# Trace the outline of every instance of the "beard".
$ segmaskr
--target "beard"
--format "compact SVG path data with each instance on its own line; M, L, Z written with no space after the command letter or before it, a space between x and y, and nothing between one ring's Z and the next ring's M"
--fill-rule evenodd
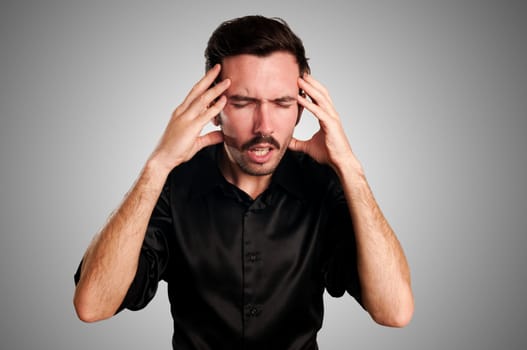
M270 175L275 171L287 149L287 147L282 147L278 141L270 135L259 135L244 143L238 147L234 146L234 143L227 140L225 144L230 157L242 172L248 175L255 176L265 176ZM262 163L255 162L246 154L251 151L251 148L256 147L261 144L266 144L272 146L272 150L273 154L269 161Z
M242 145L241 148L242 151L247 151L252 147L262 143L266 143L270 144L276 148L279 151L281 147L279 143L274 137L265 135L258 135Z

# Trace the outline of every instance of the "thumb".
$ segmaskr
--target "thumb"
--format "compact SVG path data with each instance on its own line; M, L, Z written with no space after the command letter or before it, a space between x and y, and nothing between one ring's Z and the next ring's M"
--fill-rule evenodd
M216 131L212 131L206 134L199 137L197 141L199 149L203 148L210 145L221 143L223 140L223 135L221 131L217 130Z
M293 137L290 142L289 145L289 149L293 150L294 151L305 152L307 144L305 141L302 141L297 139Z

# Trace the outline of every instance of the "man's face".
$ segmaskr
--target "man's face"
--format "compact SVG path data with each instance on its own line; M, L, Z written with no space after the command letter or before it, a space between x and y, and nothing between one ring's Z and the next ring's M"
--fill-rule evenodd
M293 55L282 52L277 52L265 57L259 57L252 55L240 55L226 58L223 62L221 75L222 79L228 78L232 81L229 89L225 92L228 102L219 116L225 142L225 148L229 159L235 163L243 173L254 175L267 175L272 173L286 151L293 134L294 128L299 117L299 107L297 103L299 68Z

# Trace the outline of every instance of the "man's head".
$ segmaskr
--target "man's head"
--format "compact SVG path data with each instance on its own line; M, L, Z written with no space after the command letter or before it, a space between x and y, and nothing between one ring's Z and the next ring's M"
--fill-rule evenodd
M260 16L248 16L224 22L212 35L205 53L207 71L219 63L222 67L218 80L229 79L231 84L224 94L227 98L227 102L221 113L215 118L214 123L221 126L224 137L225 150L233 173L259 176L272 174L278 165L288 147L302 111L297 100L299 92L298 80L301 75L310 72L302 42L282 20L265 18Z
M222 64L225 58L243 54L247 54L264 57L276 52L281 51L288 52L294 56L299 68L299 75L310 72L308 61L305 55L305 50L302 42L300 38L294 34L285 21L278 18L269 18L255 15L238 18L224 22L214 31L209 40L205 51L206 65L206 72L216 64Z

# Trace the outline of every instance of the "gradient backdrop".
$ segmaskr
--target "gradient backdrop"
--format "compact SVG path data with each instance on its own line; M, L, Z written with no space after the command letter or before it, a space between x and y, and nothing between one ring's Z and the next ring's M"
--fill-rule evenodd
M403 244L412 268L416 305L414 320L406 329L390 329L375 325L350 297L326 298L326 319L319 337L321 349L527 349L525 326L527 283L527 140L527 6L525 1L260 1L71 1L3 0L0 7L0 346L1 350L119 349L170 349L171 323L164 284L150 307L140 312L124 312L110 321L88 325L77 320L72 306L73 274L88 243L129 188L168 122L169 116L204 70L203 50L210 34L221 21L250 13L284 17L304 41L314 75L329 88L354 149L365 168L376 197ZM306 113L295 135L307 139L316 129L314 117Z

